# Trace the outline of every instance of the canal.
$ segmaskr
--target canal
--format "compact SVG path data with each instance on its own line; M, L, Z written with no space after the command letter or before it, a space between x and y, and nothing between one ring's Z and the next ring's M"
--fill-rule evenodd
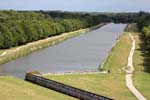
M25 73L29 71L39 71L44 73L53 72L61 72L80 71L94 71L98 70L98 67L102 62L105 57L112 47L112 46L116 41L116 40L120 34L124 29L126 25L124 24L116 24L110 23L100 28L87 33L74 38L72 38L61 43L57 45L49 47L45 49L38 51L26 56L20 58L1 65L0 66L0 75L10 75L15 76L20 78L24 78Z

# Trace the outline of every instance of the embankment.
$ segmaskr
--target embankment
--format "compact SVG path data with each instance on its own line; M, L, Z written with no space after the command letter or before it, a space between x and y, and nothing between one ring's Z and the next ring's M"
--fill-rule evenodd
M124 33L121 33L116 40L116 41L112 46L112 47L108 53L107 52L106 56L103 61L101 65L99 65L100 72L101 71L106 71L110 72L111 69L110 68L111 64L110 66L111 58L113 57L110 57L114 54L112 53L116 51L113 50L116 50L114 49L118 47L116 46L121 44L119 44L120 40L121 36L122 37ZM126 27L125 26L124 31L127 30L128 26L127 24Z
M103 26L104 25L106 24L103 23L101 24L100 24L96 26L90 27L92 28L80 29L80 30L67 33L64 33L61 35L56 36L47 38L42 40L34 41L36 42L29 43L25 45L9 49L3 50L1 50L0 59L0 64L6 63L7 62L18 58L32 53L33 52L39 50L43 48L47 48L46 47L55 45L64 41L68 39L82 34L93 30Z
M128 34L129 33L123 32L120 36L117 43L116 44L111 50L112 51L108 52L108 54L107 58L105 58L104 62L101 68L102 68L102 70L112 71L110 72L112 73L125 73L122 71L122 67L126 66L127 65L127 61L128 55L130 51L131 46L131 42L132 42Z
M118 38L114 44L113 44L111 49L110 50L106 55L106 56L103 61L101 65L99 65L100 72L101 71L107 71L109 74L110 70L108 67L104 67L108 60L111 53L111 51L112 53L115 47L119 41L119 36Z

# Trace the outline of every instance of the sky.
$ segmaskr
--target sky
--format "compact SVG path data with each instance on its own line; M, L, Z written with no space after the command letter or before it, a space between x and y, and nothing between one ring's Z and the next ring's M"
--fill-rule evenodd
M0 0L0 9L3 10L7 10L11 9L14 10L55 10L70 11L74 11L91 12L131 12L148 11L146 12L150 11L150 0Z

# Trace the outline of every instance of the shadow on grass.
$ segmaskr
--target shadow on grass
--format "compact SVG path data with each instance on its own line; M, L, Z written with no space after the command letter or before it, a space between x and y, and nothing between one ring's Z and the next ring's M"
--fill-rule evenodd
M144 39L143 35L141 35L139 36L141 41L143 42L139 43L139 47L141 48L137 49L137 50L141 52L141 56L143 56L143 60L142 58L143 61L144 62L139 65L144 66L144 71L148 73L150 73L150 49L147 48L145 42L144 44Z

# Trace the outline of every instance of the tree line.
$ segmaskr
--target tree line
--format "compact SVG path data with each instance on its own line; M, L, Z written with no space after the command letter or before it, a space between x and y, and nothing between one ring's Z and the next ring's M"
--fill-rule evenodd
M142 12L140 12L139 15L139 21L137 22L138 24L139 29L143 35L143 36L144 40L143 38L145 45L146 43L147 48L150 49L150 13Z
M61 14L58 12L53 13L40 11L20 11L8 10L10 11L2 10L4 11L0 11L0 49L4 49L22 45L27 43L30 42L42 39L53 36L63 34L61 33L68 32L78 30L84 28L90 27L98 24L105 21L109 21L109 20L106 16L102 15L94 15L79 13L78 14L74 13L61 13Z
M27 43L30 42L35 41L49 37L62 34L62 33L67 32L78 30L84 28L86 28L102 23L112 22L117 23L138 23L139 29L141 30L145 37L145 42L150 48L150 14L145 12L133 13L94 13L76 12L72 12L52 11L23 11L5 10L1 10L0 13L0 49L4 49L22 45Z

